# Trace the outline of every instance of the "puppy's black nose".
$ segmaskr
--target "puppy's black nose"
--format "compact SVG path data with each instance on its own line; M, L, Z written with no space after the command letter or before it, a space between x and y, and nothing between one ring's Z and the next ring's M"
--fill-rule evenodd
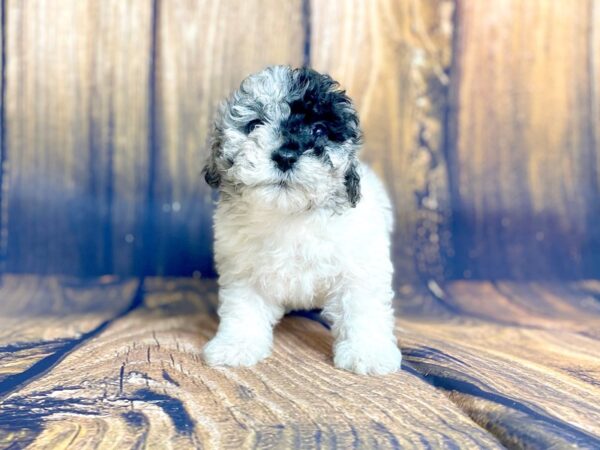
M298 159L298 155L295 151L283 148L275 151L272 155L273 160L281 171L285 172L291 169Z

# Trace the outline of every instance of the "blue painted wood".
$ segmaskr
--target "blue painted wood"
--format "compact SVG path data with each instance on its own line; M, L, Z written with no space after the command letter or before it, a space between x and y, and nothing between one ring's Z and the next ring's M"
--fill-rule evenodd
M112 1L91 2L88 8L77 8L74 3L55 8L43 2L5 2L7 28L11 33L5 44L6 77L3 105L5 130L2 156L7 164L9 185L2 195L2 212L11 219L3 222L3 236L7 236L7 272L59 273L83 276L109 273L140 274L142 227L148 171L148 77L152 5L143 0L126 2Z
M6 260L7 234L7 182L5 174L6 168L5 110L6 96L5 80L6 76L6 7L5 0L0 0L0 274L5 270Z
M314 27L320 4L306 0L278 5L278 9L254 17L224 5L216 6L220 20L216 34L228 39L205 42L208 16L199 5L182 6L160 1L98 2L83 12L67 6L60 14L49 7L43 15L33 2L0 1L0 271L36 273L61 273L89 276L110 273L215 276L212 255L212 203L215 197L202 181L201 172L209 126L217 103L248 73L273 62L311 65L320 31ZM586 64L561 65L582 80L569 87L578 116L565 137L563 150L570 176L563 176L564 168L548 174L543 187L565 186L555 201L527 183L531 155L544 152L521 138L527 117L508 123L494 120L494 103L490 103L490 116L473 114L473 128L459 115L467 108L461 93L476 101L481 86L493 87L509 78L516 93L531 95L523 79L510 71L505 60L493 65L474 65L482 85L464 84L470 54L491 41L487 39L464 39L466 32L486 33L486 15L468 16L470 0L457 1L455 53L449 76L450 97L446 100L445 86L430 85L427 94L445 104L437 106L447 115L442 157L431 152L431 170L445 165L449 167L452 225L450 238L438 230L440 218L421 210L410 242L395 242L394 250L400 274L408 267L444 262L439 278L450 272L454 278L574 278L600 276L600 209L598 124L594 116L598 79ZM566 51L593 65L592 21L584 4L572 4L568 18L553 17L556 27L574 27L579 39ZM484 162L477 162L467 131L477 128L489 138ZM287 17L289 33L268 45L264 44L281 16ZM499 177L495 162L509 158L510 177ZM526 67L533 50L525 46L514 57ZM430 183L413 194L418 204L429 198ZM517 97L490 91L490 97L520 104ZM257 32L254 42L237 26L242 21ZM496 129L515 139L510 147L494 135ZM378 155L392 166L405 157ZM549 207L536 210L535 196L542 198ZM416 146L432 145L423 131ZM398 217L411 208L397 203ZM534 54L543 64L548 55ZM377 138L375 127L366 141ZM432 276L419 267L422 278Z

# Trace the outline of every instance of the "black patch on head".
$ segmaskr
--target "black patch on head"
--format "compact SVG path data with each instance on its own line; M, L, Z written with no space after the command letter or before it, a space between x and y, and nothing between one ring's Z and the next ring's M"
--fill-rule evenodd
M321 156L328 141L340 143L350 140L357 145L360 139L360 134L357 115L348 96L331 77L307 68L293 70L291 77L291 87L288 101L290 108L290 116L282 122L281 127L284 140L282 147L301 153L313 148L317 156Z
M352 164L346 173L344 182L350 203L352 207L356 207L357 204L361 197L360 182L360 177L356 169L356 165Z

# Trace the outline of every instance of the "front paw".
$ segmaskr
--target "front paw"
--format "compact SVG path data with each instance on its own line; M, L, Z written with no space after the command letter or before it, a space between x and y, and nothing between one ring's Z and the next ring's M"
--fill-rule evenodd
M270 342L260 342L247 338L239 338L217 335L204 346L202 353L203 360L210 366L229 366L233 367L246 366L251 366L270 355L271 349Z
M375 340L367 338L365 339L347 339L336 343L334 350L334 363L337 368L344 369L362 375L381 375L395 372L400 369L402 357L400 350L394 341L390 339Z

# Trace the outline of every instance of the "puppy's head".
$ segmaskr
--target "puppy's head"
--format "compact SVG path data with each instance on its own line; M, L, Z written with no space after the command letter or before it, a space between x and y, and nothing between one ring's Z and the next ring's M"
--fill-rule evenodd
M306 68L295 69L285 66L273 66L246 78L238 89L221 106L213 131L209 160L205 168L205 179L212 186L219 189L229 197L238 196L265 206L290 211L329 206L336 208L356 205L360 198L360 181L357 169L357 152L361 137L357 114L350 100L331 77Z

